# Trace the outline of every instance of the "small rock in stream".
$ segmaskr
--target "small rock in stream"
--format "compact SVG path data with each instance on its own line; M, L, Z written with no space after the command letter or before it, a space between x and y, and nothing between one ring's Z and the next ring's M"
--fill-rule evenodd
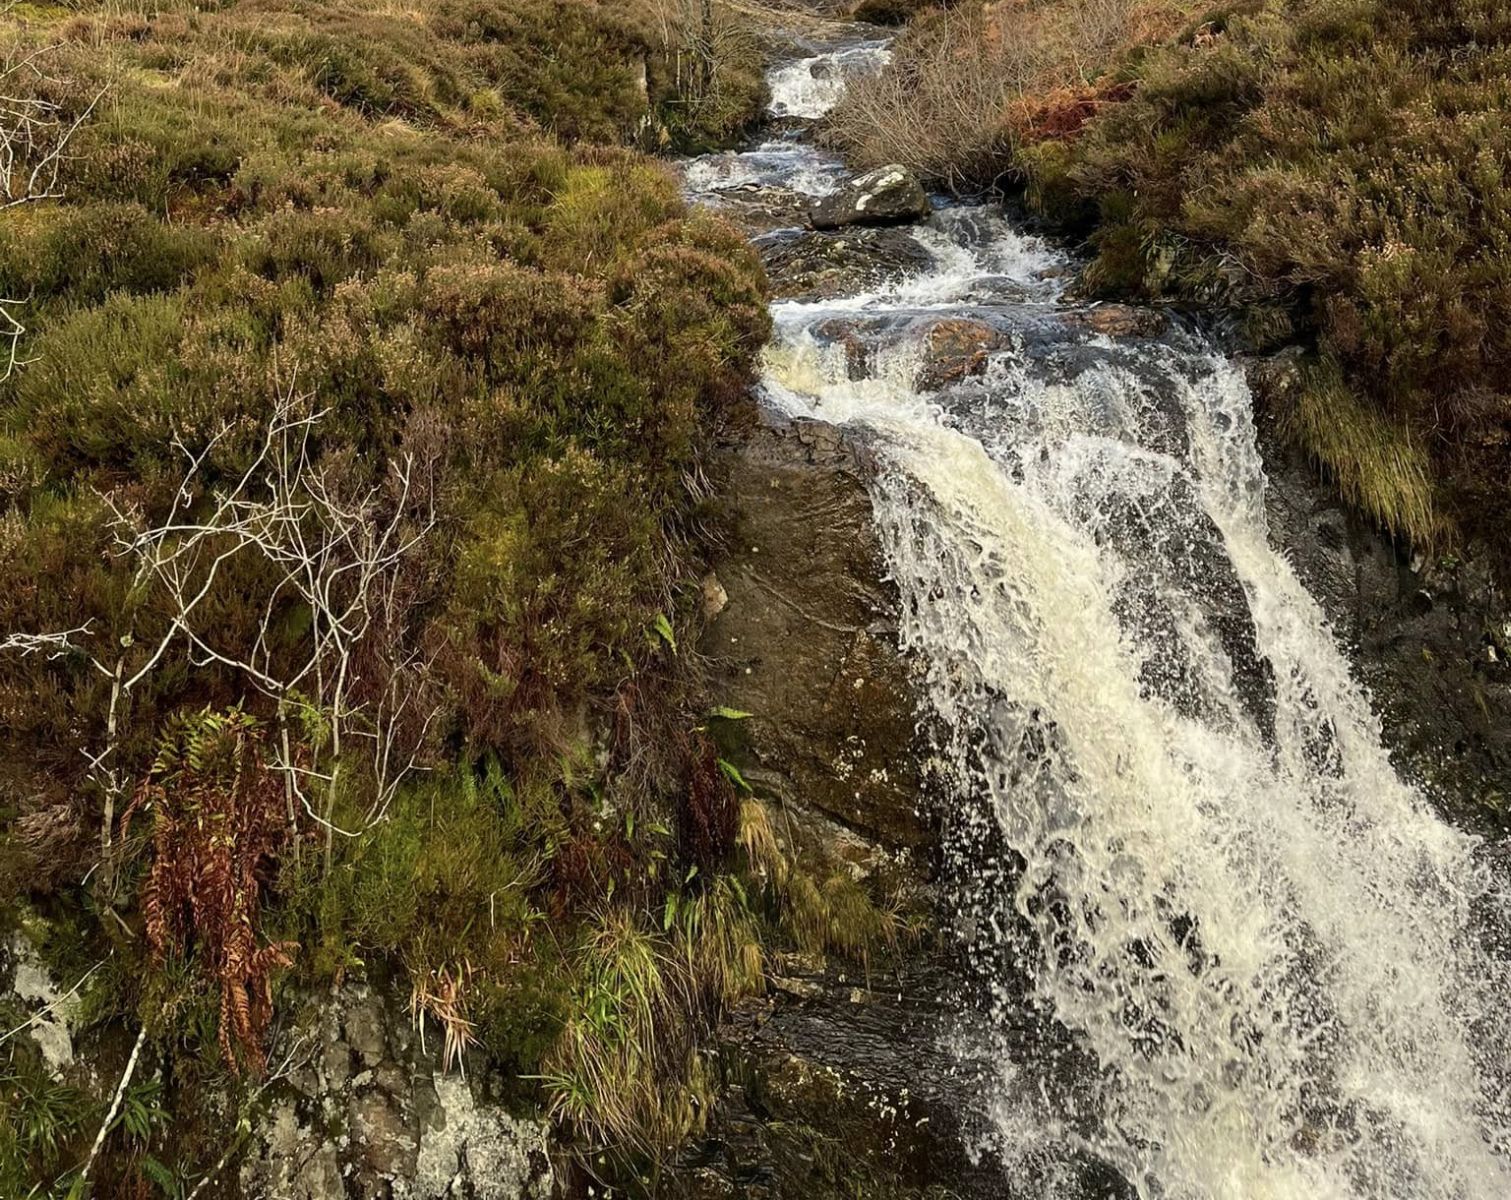
M791 230L765 236L756 242L775 294L778 299L830 300L892 285L912 273L927 268L932 260L929 252L904 229L853 228L838 232Z

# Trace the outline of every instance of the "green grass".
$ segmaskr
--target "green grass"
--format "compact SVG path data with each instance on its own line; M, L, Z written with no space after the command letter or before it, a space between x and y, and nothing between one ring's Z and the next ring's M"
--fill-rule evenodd
M1294 404L1284 415L1285 434L1312 453L1318 464L1331 474L1345 498L1383 527L1430 546L1440 533L1441 522L1431 460L1409 428L1389 420L1374 407L1364 403L1348 388L1335 361L1327 360L1309 370Z

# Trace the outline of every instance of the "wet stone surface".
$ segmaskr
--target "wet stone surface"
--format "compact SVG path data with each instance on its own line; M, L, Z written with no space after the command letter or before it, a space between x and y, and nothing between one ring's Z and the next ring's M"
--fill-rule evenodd
M892 285L930 264L930 253L905 231L892 229L860 229L826 233L812 230L785 229L755 238L754 243L768 272L774 299L830 300Z

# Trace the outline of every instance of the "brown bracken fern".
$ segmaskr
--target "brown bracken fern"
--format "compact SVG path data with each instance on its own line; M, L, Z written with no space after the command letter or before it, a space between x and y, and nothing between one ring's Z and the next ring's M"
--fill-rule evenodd
M289 963L290 944L264 944L259 933L261 873L287 833L282 783L264 765L262 734L255 719L236 708L223 713L204 711L177 717L163 739L157 757L123 817L122 840L137 809L153 813L152 861L141 891L146 933L155 961L197 950L195 962L219 986L219 1045L231 1070L260 1074L265 1067L264 1035L271 1016L271 973Z

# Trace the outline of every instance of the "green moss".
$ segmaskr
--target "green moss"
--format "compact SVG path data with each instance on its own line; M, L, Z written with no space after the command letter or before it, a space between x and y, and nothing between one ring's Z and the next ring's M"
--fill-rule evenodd
M383 821L343 847L341 859L327 878L311 863L317 877L298 884L291 910L304 909L320 943L307 969L328 978L361 963L366 955L392 955L416 975L466 962L486 970L506 964L538 915L529 898L537 882L552 827L540 811L525 812L515 791L494 762L474 768L465 765L425 779L400 791Z

